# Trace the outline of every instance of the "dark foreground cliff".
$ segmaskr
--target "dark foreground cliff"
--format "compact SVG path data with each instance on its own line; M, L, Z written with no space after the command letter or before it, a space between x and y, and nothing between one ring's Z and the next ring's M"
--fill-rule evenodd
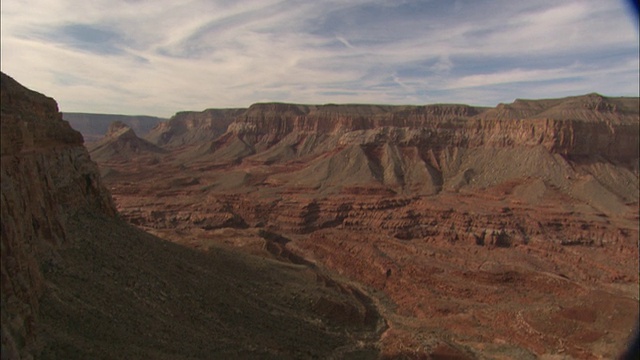
M101 183L97 169L82 144L82 137L61 119L55 101L25 88L2 73L1 84L2 163L1 168L2 254L2 359L115 359L301 358L318 358L352 356L375 357L378 351L374 345L384 325L370 299L358 287L336 281L316 268L277 260L267 254L261 257L240 254L219 246L206 253L194 251L162 240L138 230L119 219L109 194Z
M70 244L68 225L69 218L80 212L89 212L109 218L115 216L115 209L108 194L101 185L97 172L97 168L82 145L82 136L61 120L54 100L26 89L2 73L1 88L1 173L2 195L1 199L2 233L2 354L10 358L31 353L34 346L41 297L46 291L46 281L42 271L43 264L59 262L57 250Z

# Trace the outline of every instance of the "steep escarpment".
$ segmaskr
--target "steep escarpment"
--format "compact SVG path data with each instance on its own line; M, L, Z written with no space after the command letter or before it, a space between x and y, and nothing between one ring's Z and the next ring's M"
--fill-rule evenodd
M451 127L459 121L482 112L484 108L476 108L464 105L395 106L373 105L302 105L280 104L254 104L246 112L230 125L229 131L261 149L266 148L281 141L290 142L298 136L312 134L316 136L323 136L330 135L337 136L356 131L364 132L391 127L395 128L418 129L434 129L444 127Z
M551 152L569 156L599 155L626 162L638 158L637 140L638 124L637 98L606 98L599 95L590 94L584 96L553 100L517 100L511 105L501 105L492 109L455 105L403 106L350 105L323 105L255 104L229 126L229 132L253 149L246 156L285 144L292 149L294 155L306 148L305 143L310 135L317 142L319 136L322 143L315 145L321 149L347 144L378 145L385 143L396 146L415 146L436 149L459 147L463 148L536 146L541 145ZM219 151L220 145L212 146L212 152Z
M377 338L386 326L373 303L358 285L335 280L319 268L275 258L267 251L259 257L238 253L223 246L213 246L208 253L189 249L157 238L127 224L118 217L109 194L102 185L97 168L82 145L82 137L62 120L53 100L23 87L3 73L1 82L2 114L1 214L2 218L1 244L2 357L9 359L50 358L77 359L98 358L159 359L256 358L320 358L352 356L377 357ZM134 136L126 126L115 124L111 134L130 139Z
M2 73L1 86L2 163L1 167L2 193L2 332L3 357L16 358L27 356L33 349L39 310L39 300L46 287L41 265L59 261L57 249L68 244L68 218L80 212L87 212L109 217L115 215L115 209L109 195L101 184L97 169L82 144L82 136L62 120L54 100L24 88L8 76Z
M560 188L567 194L579 196L574 190L577 179L583 179L612 193L625 199L637 200L637 195L629 185L629 179L638 174L638 110L632 106L638 100L633 98L608 98L591 94L585 96L551 100L518 100L512 104L489 109L458 105L404 106L255 104L230 124L227 132L212 142L203 142L183 160L219 168L243 164L247 166L280 165L282 171L271 172L263 183L270 187L307 188L330 192L341 192L350 187L386 188L395 193L410 194L436 194L443 190L478 189L494 186L506 181L518 181L529 178L540 178L548 185ZM609 176L596 169L611 165L615 175Z

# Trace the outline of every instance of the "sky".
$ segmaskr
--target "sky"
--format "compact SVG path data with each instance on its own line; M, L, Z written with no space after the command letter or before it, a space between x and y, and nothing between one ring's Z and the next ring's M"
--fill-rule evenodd
M609 96L639 96L638 21L623 0L543 0L523 1L501 0L209 0L1 0L1 70L25 86L57 99L61 111L161 116L167 118L178 111L247 106L255 102L416 104L455 103L493 106L520 98L553 98L597 92Z

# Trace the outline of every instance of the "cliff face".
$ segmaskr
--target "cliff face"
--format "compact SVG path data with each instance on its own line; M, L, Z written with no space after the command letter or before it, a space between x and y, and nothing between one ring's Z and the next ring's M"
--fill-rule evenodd
M54 100L26 89L9 77L2 74L2 122L1 155L13 155L51 146L82 145L83 141L82 136L71 128L68 123L62 120Z
M584 96L550 100L517 100L512 104L506 105L502 104L492 109L474 107L463 105L395 106L359 105L325 105L257 104L252 106L241 116L229 126L229 131L258 149L267 148L281 141L297 142L300 135L311 134L318 136L330 134L345 137L340 143L354 142L364 145L380 144L384 142L394 145L409 145L434 148L463 148L535 146L541 145L551 152L569 156L585 156L597 154L608 158L627 162L638 158L638 98L606 98L594 93Z
M464 148L504 148L542 146L553 153L570 157L601 156L636 167L634 160L638 158L638 98L609 98L594 93L561 99L520 100L490 108L453 104L441 104L422 106L353 105L306 105L275 103L256 103L247 109L208 109L201 112L179 112L168 121L159 124L146 135L145 139L166 149L199 148L195 153L189 153L183 160L224 150L215 156L222 162L236 162L274 147L289 147L286 156L275 161L287 160L297 157L321 153L337 144L356 143L369 146L387 143L392 146L416 146L423 149Z
M433 194L445 189L471 185L482 188L503 182L539 175L547 182L566 189L571 186L569 178L592 174L602 185L615 193L623 184L606 180L592 170L576 171L576 166L615 163L620 171L638 174L639 111L637 98L609 98L594 94L548 100L516 100L513 104L501 105L491 109L459 105L406 106L257 104L250 107L230 124L226 133L212 142L200 142L198 150L189 154L183 161L212 162L218 167L241 164L290 164L297 161L296 170L283 176L276 174L266 183L318 189L354 186L387 186L406 194ZM627 180L627 173L612 178Z
M311 132L317 134L334 134L352 131L378 129L383 127L434 128L446 126L455 121L468 118L484 111L486 109L460 105L397 106L373 105L302 105L271 103L253 105L231 125L229 130L238 133L252 133L258 136L268 136L272 139L277 136L284 136L292 132Z
M82 136L63 121L54 100L24 88L7 75L1 74L1 118L2 160L0 169L2 188L1 205L2 227L2 337L3 357L14 358L28 354L34 344L35 324L39 308L38 299L44 288L42 263L57 262L57 249L67 244L67 218L75 213L84 211L110 216L115 216L115 208L108 193L101 184L96 165L89 159L89 155L82 145Z

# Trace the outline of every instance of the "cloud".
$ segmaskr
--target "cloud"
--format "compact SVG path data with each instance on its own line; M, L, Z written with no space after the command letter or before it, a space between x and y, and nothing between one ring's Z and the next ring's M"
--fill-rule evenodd
M124 40L121 35L108 29L103 29L97 26L81 24L67 24L57 27L44 29L44 31L34 32L26 35L37 38L41 41L61 44L68 47L83 51L93 52L104 55L112 55L121 54Z
M564 96L592 92L614 95L638 95L638 48L636 32L621 3L593 1L556 1L516 2L501 0L442 2L438 1L332 0L313 2L298 0L251 0L243 1L97 0L89 2L27 0L2 3L2 70L28 86L57 98L63 111L82 111L169 116L176 111L212 107L245 106L257 101L279 101L313 103L342 102L395 103L464 102L489 105L521 98Z

